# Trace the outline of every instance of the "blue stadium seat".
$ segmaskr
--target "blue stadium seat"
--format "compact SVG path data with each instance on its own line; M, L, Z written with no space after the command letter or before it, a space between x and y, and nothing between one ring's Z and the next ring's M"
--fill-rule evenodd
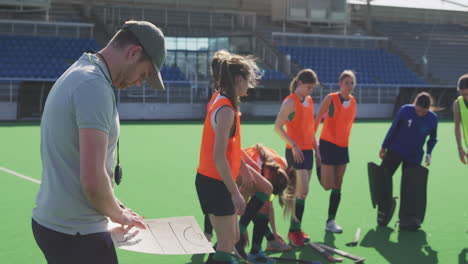
M70 65L74 61L81 56L84 51L91 49L98 50L99 48L94 39L82 39L32 36L18 36L0 35L0 44L3 48L0 54L0 65L2 69L0 72L0 76L4 78L30 78L43 79L41 78L51 79L58 78Z
M343 70L348 69L354 70L357 74L358 82L363 83L398 84L424 84L424 82L413 72L408 69L403 62L397 55L391 54L385 50L381 49L338 48L310 47L280 46L279 50L286 54L290 54L293 61L305 68L312 68L317 72L320 81L324 83L336 83L339 75Z

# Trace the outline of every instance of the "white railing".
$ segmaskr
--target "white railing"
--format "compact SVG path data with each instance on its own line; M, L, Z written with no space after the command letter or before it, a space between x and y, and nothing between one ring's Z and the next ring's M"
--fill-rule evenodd
M187 103L191 104L195 103L206 102L210 95L209 81L199 81L195 82L187 81L165 81L165 90L157 90L150 87L145 83L141 86L130 87L123 90L116 90L117 103L164 103L168 104L173 103Z
M312 46L348 47L375 48L387 48L389 37L374 37L370 36L350 35L339 35L317 34L294 33L286 32L272 32L272 39L275 45L279 46L288 45Z
M119 103L164 103L168 104L175 103L186 103L190 104L207 102L211 94L210 82L204 81L192 82L188 81L165 81L166 90L155 90L145 84L139 87L132 87L122 90L116 90L116 98ZM453 89L453 86L435 85L407 85L373 84L359 84L354 88L353 93L358 103L365 104L385 104L394 103L398 95L401 88L423 88L427 89L436 88L442 88ZM34 79L28 80L22 79L0 78L0 102L16 102L20 84L21 81L53 82L56 80L48 79ZM250 98L249 101L276 101L280 102L290 92L285 89L267 88L255 88L268 95L257 98ZM315 89L312 96L317 104L329 93L339 91L338 84L323 84Z
M161 26L167 27L176 26L182 26L189 28L200 26L209 28L210 30L222 26L233 30L239 28L255 31L257 21L255 12L224 10L208 10L177 8L148 8L125 6L109 6L95 5L94 8L97 14L101 17L105 24L109 24L115 27L119 27L127 20L132 19L147 20Z
M0 34L11 34L15 35L20 34L35 35L33 36L44 35L51 36L60 37L64 36L64 33L69 33L65 36L70 36L78 38L85 37L89 38L93 38L94 32L94 24L86 23L64 22L31 21L11 20L0 20Z
M45 9L50 7L51 1L52 0L2 0L1 3L2 5L7 6L17 7L19 10L23 10L25 8L38 8Z

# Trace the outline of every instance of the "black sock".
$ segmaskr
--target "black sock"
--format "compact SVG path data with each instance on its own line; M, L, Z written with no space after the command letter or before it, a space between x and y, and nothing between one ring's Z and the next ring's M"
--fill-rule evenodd
M266 214L258 214L254 222L253 234L252 241L252 245L250 253L255 254L257 254L261 249L262 242L266 231L268 228L269 216Z
M296 197L295 211L296 217L298 221L294 220L296 219L291 219L290 230L288 231L292 232L297 231L301 229L301 225L303 214L304 214L305 200L304 200L297 198Z
M211 260L208 262L207 260L206 264L230 264L233 262L229 261L223 261L215 260Z
M214 253L210 253L208 256L206 263L209 264L214 263L212 262L213 260ZM213 248L216 252L217 246L217 242L213 245Z
M271 241L275 240L275 237L270 228L269 229L268 225L265 233L265 236L267 240L267 241Z
M302 223L302 220L304 212L305 204L305 200L302 200L303 201L301 202L297 202L296 200L296 216L300 223ZM297 200L301 200L301 199L295 199Z
M339 205L341 198L341 190L339 189L334 189L331 191L329 204L328 217L327 222L335 219Z
M204 233L208 234L212 234L213 232L213 228L211 224L210 218L209 218L208 214L205 214L204 225Z
M267 194L261 192L257 192L250 200L247 204L244 214L242 216L239 221L239 227L240 235L242 236L245 232L249 223L255 218L257 214L260 209L268 199L268 195L265 195Z

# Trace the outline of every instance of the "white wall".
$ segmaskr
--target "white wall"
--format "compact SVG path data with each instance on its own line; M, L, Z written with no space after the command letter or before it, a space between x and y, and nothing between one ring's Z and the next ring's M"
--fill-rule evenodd
M358 104L356 118L360 119L381 118L392 118L394 104ZM243 115L247 115L257 117L272 117L276 116L279 111L280 107L280 103L262 103L250 104L246 103L241 105L241 110ZM315 104L315 112L317 112L320 104Z
M0 102L0 120L16 120L17 114L17 104L16 102L12 103L8 102Z
M356 118L360 119L381 118L392 118L393 111L394 107L394 104L358 104L357 107L357 111Z
M206 104L175 104L153 103L122 103L118 105L120 118L123 120L170 120L204 119L206 113L205 108ZM242 103L241 110L243 116L251 118L259 117L260 118L272 118L276 116L280 108L280 103ZM392 118L394 104L357 104L357 119L382 118ZM0 120L16 120L17 112L17 103L0 102ZM318 111L319 104L315 104L315 111Z
M134 120L175 119L200 119L204 118L205 114L205 104L179 104L149 103L122 103L118 105L119 111L120 119L125 120Z
M388 21L399 22L403 21L417 23L424 23L449 24L453 23L458 24L468 24L468 16L466 12L458 11L415 8L409 8L389 6L373 6L371 7L372 19L379 21ZM365 5L354 4L352 7L352 19L355 20L365 21L367 9Z
M152 120L177 119L181 120L188 119L203 119L206 113L205 108L205 104L172 104L150 103L143 104L139 103L121 103L119 106L119 112L121 120ZM257 117L261 118L270 117L272 118L276 116L280 107L280 103L243 103L241 106L242 115L249 118L253 118ZM394 105L392 104L357 104L357 119L382 118L391 118L392 116ZM315 104L315 110L318 111L319 104Z

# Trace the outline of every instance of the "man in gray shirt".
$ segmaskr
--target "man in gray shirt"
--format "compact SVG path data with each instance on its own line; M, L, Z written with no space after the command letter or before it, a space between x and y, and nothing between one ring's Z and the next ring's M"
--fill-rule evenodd
M49 263L118 263L116 252L107 228L108 220L124 225L145 228L142 217L122 205L114 195L112 185L115 150L119 136L119 120L113 88L123 89L135 85L139 85L146 79L153 88L164 88L160 74L166 54L164 35L155 25L144 21L127 21L109 42L105 48L95 54L85 53L56 81L47 99L41 122L41 140L42 182L36 201L37 206L33 209L32 224L33 233L37 243Z

